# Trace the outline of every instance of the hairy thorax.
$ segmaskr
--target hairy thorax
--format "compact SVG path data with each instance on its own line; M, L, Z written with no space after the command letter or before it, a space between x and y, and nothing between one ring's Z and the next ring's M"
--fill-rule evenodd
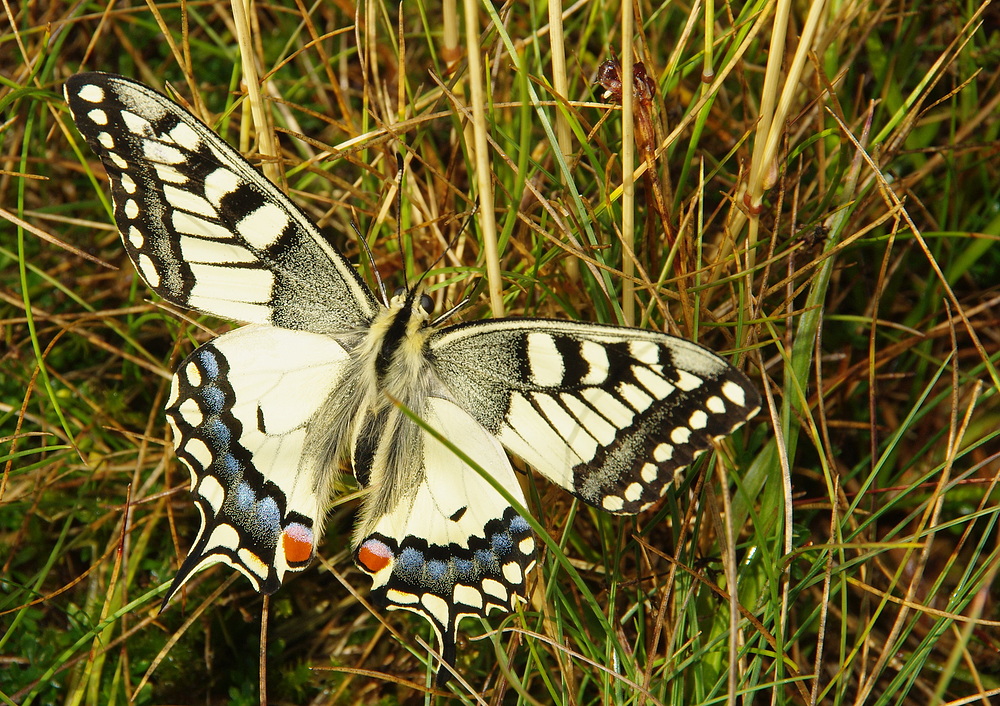
M421 304L419 293L412 293L394 296L389 307L380 311L351 357L353 362L325 406L327 417L319 426L324 432L327 464L338 464L349 459L357 482L371 494L357 525L356 534L362 536L369 532L377 519L402 502L423 481L422 429L411 417L422 418L427 397L442 394L443 388L427 362L426 343L432 329L428 324L429 314Z

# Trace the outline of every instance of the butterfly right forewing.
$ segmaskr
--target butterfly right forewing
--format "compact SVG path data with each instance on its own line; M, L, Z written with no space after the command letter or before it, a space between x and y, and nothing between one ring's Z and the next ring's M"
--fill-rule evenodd
M431 340L434 367L456 400L507 448L541 473L593 506L617 514L635 514L660 499L680 471L711 446L714 439L730 434L759 411L760 396L745 376L715 354L691 342L656 332L612 326L537 319L508 319L461 324L439 331Z

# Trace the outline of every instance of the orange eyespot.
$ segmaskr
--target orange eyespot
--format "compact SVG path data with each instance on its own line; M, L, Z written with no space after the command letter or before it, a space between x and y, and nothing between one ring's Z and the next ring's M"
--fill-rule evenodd
M378 540L370 539L363 543L356 553L356 561L362 569L374 574L386 567L393 558L393 552L386 544Z
M311 560L313 552L313 534L311 530L303 525L296 523L288 526L282 533L281 539L286 561L289 565L302 564Z

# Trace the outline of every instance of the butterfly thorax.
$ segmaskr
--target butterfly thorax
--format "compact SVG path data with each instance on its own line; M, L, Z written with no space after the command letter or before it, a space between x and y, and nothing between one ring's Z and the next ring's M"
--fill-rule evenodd
M415 289L392 297L389 306L378 313L359 348L351 355L358 368L348 375L341 392L335 392L333 404L343 408L344 398L355 400L356 407L348 434L341 436L339 455L350 459L355 477L361 486L369 488L372 493L358 522L358 536L368 533L371 524L405 499L423 481L421 428L407 415L407 411L420 417L430 396L443 394L443 389L427 360L427 341L432 330L428 325L429 314L420 291Z
M359 356L362 360L373 363L367 372L372 375L368 383L372 391L397 398L422 384L429 370L426 359L426 345L431 330L427 323L430 315L421 291L416 289L393 296L388 308L381 311L372 323L362 351Z

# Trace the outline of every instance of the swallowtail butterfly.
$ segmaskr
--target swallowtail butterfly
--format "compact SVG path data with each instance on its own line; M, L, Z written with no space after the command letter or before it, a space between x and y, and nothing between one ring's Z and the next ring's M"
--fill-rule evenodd
M333 249L304 213L202 122L164 96L134 81L110 74L86 73L70 77L64 89L74 122L108 170L117 224L128 255L148 286L170 303L248 324L205 343L180 364L166 408L178 457L187 465L202 526L164 601L164 605L196 571L221 561L242 572L261 593L277 590L287 572L305 569L315 554L338 467L348 460L359 484L366 489L353 541L355 563L373 578L372 597L382 607L416 612L433 623L444 663L454 663L457 625L463 617L511 611L525 594L526 574L534 564L535 541L528 524L488 481L401 411L400 404L451 440L524 506L523 495L503 447L588 504L614 514L634 514L659 501L681 468L758 412L760 397L746 377L713 353L691 342L656 332L612 326L527 318L477 321L442 327L430 318L430 300L416 287L381 303L347 260Z

